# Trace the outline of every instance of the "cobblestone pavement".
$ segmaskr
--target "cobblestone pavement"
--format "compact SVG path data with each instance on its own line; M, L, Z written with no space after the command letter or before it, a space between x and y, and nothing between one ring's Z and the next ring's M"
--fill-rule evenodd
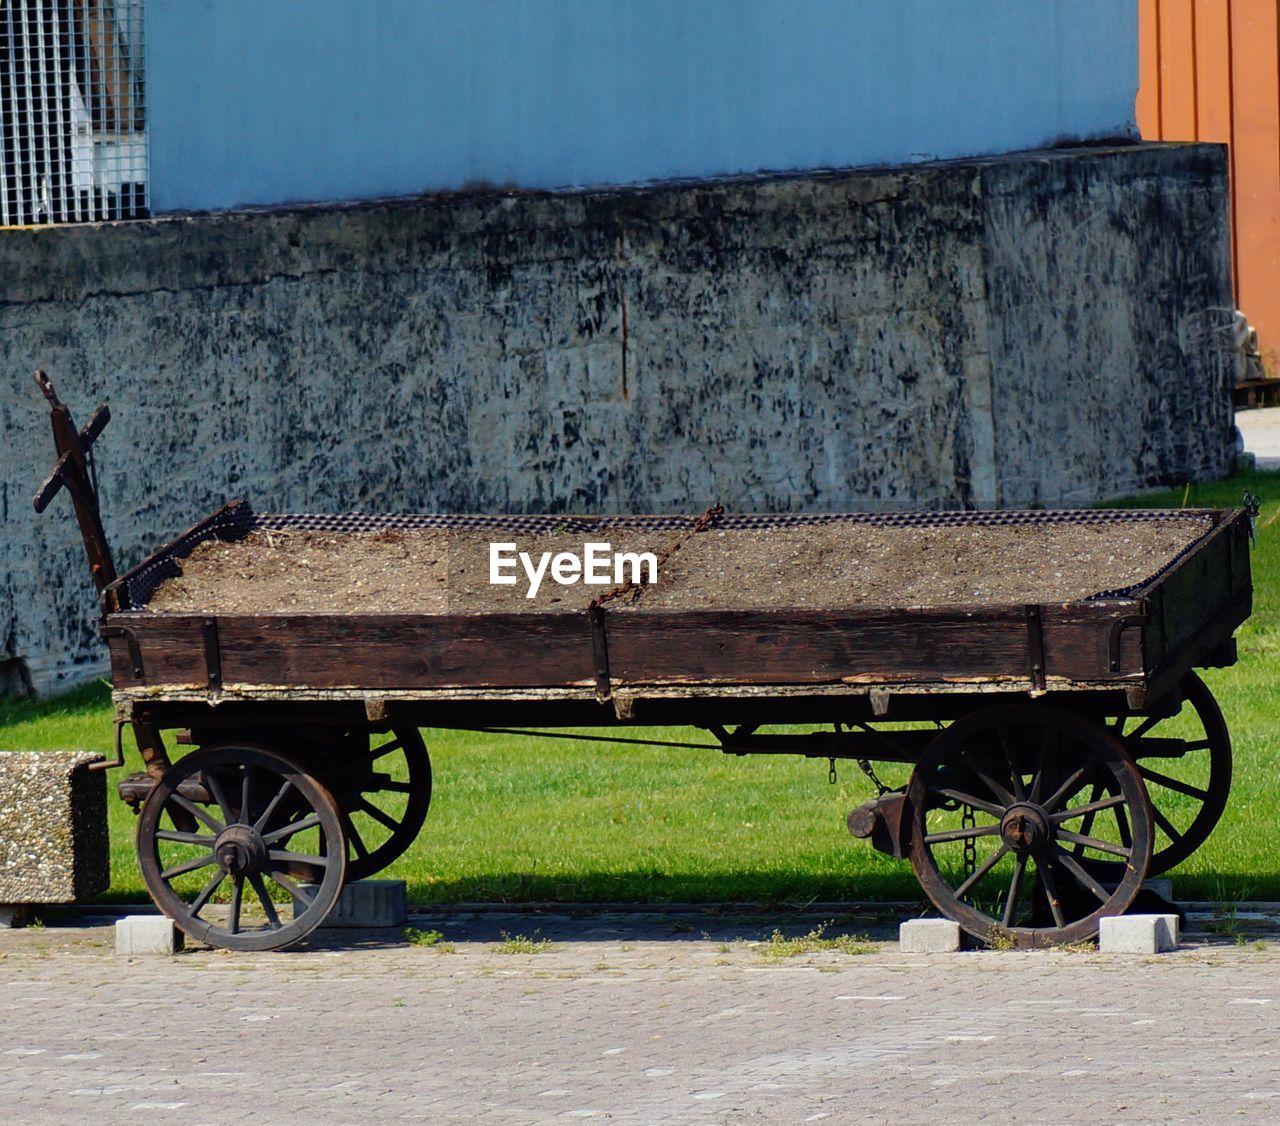
M862 953L795 949L768 940L776 922L704 911L568 915L455 910L414 917L413 925L445 935L435 946L406 944L400 931L333 932L291 951L246 956L195 948L173 958L117 959L110 918L54 917L42 928L0 932L0 1119L10 1123L380 1123L400 1120L538 1122L595 1118L654 1123L817 1122L1272 1122L1280 1120L1280 935L1274 916L1201 918L1189 944L1176 953L1147 958L1076 951L903 955L885 918L839 916L825 934L870 933ZM786 934L804 935L831 913L788 914Z

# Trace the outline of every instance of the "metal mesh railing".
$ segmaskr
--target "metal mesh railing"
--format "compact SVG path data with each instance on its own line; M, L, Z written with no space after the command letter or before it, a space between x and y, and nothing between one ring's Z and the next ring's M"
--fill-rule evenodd
M701 518L695 514L647 515L616 515L360 513L255 513L248 502L240 501L222 509L119 580L127 609L145 606L161 582L181 574L180 560L207 539L237 540L256 530L348 534L421 529L485 531L503 535L532 535L552 533L591 535L626 529L656 532L693 531ZM803 527L841 523L897 528L1027 526L1073 524L1106 528L1138 522L1184 520L1199 524L1205 533L1217 524L1218 516L1210 512L1163 509L1065 510L895 513L726 513L715 520L717 530L748 530ZM1087 601L1128 598L1195 549L1199 537L1170 560L1162 560L1156 572L1132 586L1094 593Z
M148 157L143 66L144 0L0 0L0 227L140 218L148 213L147 167Z

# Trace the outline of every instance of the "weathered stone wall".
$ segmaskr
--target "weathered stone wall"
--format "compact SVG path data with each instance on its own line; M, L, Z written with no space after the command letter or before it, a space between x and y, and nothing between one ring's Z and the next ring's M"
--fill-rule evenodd
M228 497L246 495L262 510L699 510L717 499L738 510L925 508L1084 502L1154 484L1226 473L1231 457L1226 335L1216 329L1230 320L1225 159L1216 146L1157 146L1057 151L905 168L589 193L444 197L342 209L224 214L101 227L6 233L0 243L3 567L0 571L0 653L45 688L100 661L86 569L65 498L38 520L28 499L53 458L44 407L29 374L44 365L82 423L101 399L116 416L98 445L103 508L119 564L127 566Z

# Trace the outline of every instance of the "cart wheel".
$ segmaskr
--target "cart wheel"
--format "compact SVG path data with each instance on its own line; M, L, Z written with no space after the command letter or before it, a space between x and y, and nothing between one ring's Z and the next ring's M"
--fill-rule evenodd
M178 760L152 789L141 810L137 836L138 859L143 879L155 903L189 936L227 949L257 951L284 947L304 937L327 917L342 889L346 868L346 845L339 809L327 789L290 759L260 746L228 745L205 747ZM294 918L285 922L275 896L283 892L294 902ZM194 831L180 827L195 822Z
M1072 713L1049 707L1018 705L986 710L954 723L928 746L915 769L908 790L912 821L910 859L921 886L936 907L977 938L1027 947L1075 942L1095 936L1100 917L1123 913L1140 889L1151 854L1152 829L1149 802L1139 770L1115 737L1101 726ZM1097 858L1120 859L1124 873L1114 890L1105 888L1086 863ZM1088 792L1100 772L1113 793L1093 800ZM1089 833L1082 830L1085 817L1091 820Z
M374 735L367 749L341 761L328 781L339 808L349 846L347 880L364 879L388 866L410 846L425 823L432 792L432 775L428 752L418 728L396 727L387 735Z
M1151 799L1155 833L1150 875L1165 872L1185 860L1207 839L1225 810L1232 778L1232 755L1229 731L1213 695L1198 675L1189 672L1178 687L1182 698L1181 711L1171 716L1119 717L1114 720L1112 730L1136 762ZM1101 860L1092 867L1105 879L1119 879L1121 865ZM1096 779L1101 797L1106 779ZM1089 832L1087 820L1082 832Z

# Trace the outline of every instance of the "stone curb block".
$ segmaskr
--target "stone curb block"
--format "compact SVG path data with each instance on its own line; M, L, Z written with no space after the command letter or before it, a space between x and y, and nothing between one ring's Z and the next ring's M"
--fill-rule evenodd
M1148 914L1101 918L1099 929L1099 950L1104 953L1141 954L1151 954L1177 950L1179 943L1179 923L1177 914Z
M899 941L901 951L905 953L951 953L959 950L961 941L959 924L948 919L914 919L901 923Z
M401 926L408 922L406 884L405 880L369 879L351 882L345 886L336 904L321 926L339 928L369 928ZM294 903L294 918L299 913Z
M146 915L133 915L117 921L115 927L117 956L138 956L171 955L183 949L184 936L171 919L164 916Z

